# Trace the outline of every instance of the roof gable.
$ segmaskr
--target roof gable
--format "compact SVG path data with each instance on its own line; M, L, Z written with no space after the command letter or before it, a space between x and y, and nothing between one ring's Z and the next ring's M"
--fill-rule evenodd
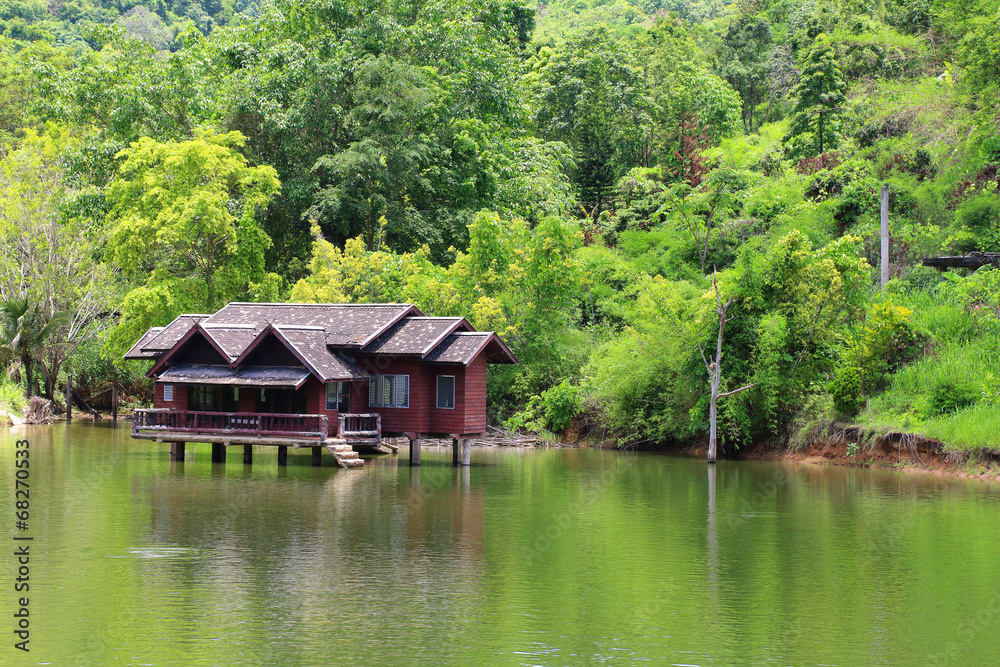
M211 317L204 314L181 314L141 347L143 352L165 352L175 346L191 329L197 323Z
M143 350L144 346L154 339L166 327L152 327L146 331L134 345L124 354L124 359L132 360L143 359L154 359L160 355L156 352Z
M172 365L179 363L222 363L228 365L233 360L201 326L196 321L173 347L159 358L146 375L151 377Z
M517 364L517 359L495 332L456 332L451 334L429 354L423 359L430 363L460 363L467 366L481 354L485 352L488 356L488 360L494 363Z
M230 303L206 320L209 325L254 325L260 328L270 324L282 327L304 326L321 328L325 333L325 340L328 345L348 347L361 347L369 343L401 319L409 315L422 315L418 308L410 304L288 304L258 303Z
M267 366L277 365L272 353L269 358L260 359L267 354L269 345L280 345L293 358L323 382L364 378L368 375L354 364L343 359L327 348L323 330L318 327L282 327L267 325L254 340L232 364L238 368L245 368L251 365ZM252 365L251 361L263 361Z
M457 330L472 331L471 325L462 317L406 317L394 325L360 351L365 354L384 354L425 356L441 343L449 335Z

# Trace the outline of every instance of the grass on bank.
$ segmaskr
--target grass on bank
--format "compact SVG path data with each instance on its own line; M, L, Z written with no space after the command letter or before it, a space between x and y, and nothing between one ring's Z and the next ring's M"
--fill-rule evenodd
M886 390L871 400L857 420L864 425L919 433L942 441L947 451L970 455L1000 450L1000 329L996 322L967 313L959 305L921 296L908 306L914 308L914 318L936 341L922 359L903 367L893 375Z
M27 401L24 397L24 391L20 384L13 382L8 376L4 375L0 377L0 413L5 412L9 412L19 416L24 414L27 405Z

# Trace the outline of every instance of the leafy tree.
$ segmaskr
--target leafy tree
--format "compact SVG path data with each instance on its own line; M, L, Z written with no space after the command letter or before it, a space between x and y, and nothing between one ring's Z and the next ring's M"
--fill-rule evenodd
M675 161L685 134L685 124L697 116L711 140L715 141L732 133L736 128L739 121L740 98L728 83L711 71L707 54L699 48L680 22L672 20L662 20L644 38L642 49L652 120L652 138L650 150L654 161L675 173L680 173L682 167Z
M32 374L35 364L44 348L50 345L58 327L62 326L68 318L66 313L58 313L47 319L38 305L32 304L29 296L11 298L0 301L0 354L9 359L18 359L24 371L25 397L28 398L37 393L37 377ZM52 386L46 381L46 397L52 399Z
M733 88L739 95L742 101L742 110L741 115L744 131L751 134L755 129L754 116L756 107L763 102L768 91L769 72L768 67L768 55L772 40L771 26L767 20L760 16L740 16L730 23L723 39L723 50L720 66L720 74Z
M645 109L640 69L627 45L613 39L605 28L594 28L574 37L550 59L541 72L536 121L543 135L550 139L562 141L572 149L576 162L573 177L581 202L588 214L596 221L609 203L612 188L631 166L644 161L644 145L649 121Z
M129 295L132 313L149 312L133 301L138 298L151 299L169 308L157 314L157 320L169 319L179 312L194 311L211 312L227 301L248 297L275 298L279 277L264 270L264 253L271 243L255 218L281 188L273 168L266 166L251 167L237 149L243 145L243 136L236 132L219 135L200 133L194 140L161 143L145 137L118 155L123 161L116 178L106 190L111 207L109 256L138 289Z
M66 203L72 194L61 161L77 142L64 130L50 125L44 135L28 130L23 146L0 162L0 294L5 301L4 312L8 344L17 349L28 376L26 380L30 389L33 362L37 362L45 381L45 395L51 398L61 366L82 343L92 339L109 326L109 314L117 294L111 272L99 259L106 239L100 229L89 220L70 216Z
M846 85L837 63L835 50L828 40L821 35L806 55L800 81L795 90L797 101L793 111L791 128L788 137L791 142L794 155L815 156L837 147L839 134L839 120L846 99L844 92Z
M310 214L343 240L360 233L371 251L379 249L383 240L380 219L386 222L385 234L412 239L420 244L438 240L415 205L422 198L420 190L431 186L424 174L431 160L433 126L437 120L436 107L441 101L441 91L424 70L398 61L387 55L366 57L357 68L353 93L355 106L346 116L346 130L356 138L340 152L320 157L313 168L324 177Z

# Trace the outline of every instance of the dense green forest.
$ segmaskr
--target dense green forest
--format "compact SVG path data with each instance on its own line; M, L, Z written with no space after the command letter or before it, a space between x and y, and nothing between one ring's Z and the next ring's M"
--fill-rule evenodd
M944 273L919 265L925 255L1000 250L1000 4L993 0L892 0L872 5L843 0L646 1L562 0L536 6L517 0L398 2L331 0L121 2L0 0L0 246L0 351L8 371L2 398L15 404L25 393L53 396L69 376L97 406L108 404L112 377L137 406L150 399L143 369L120 357L145 329L235 300L412 302L432 315L466 315L475 327L499 331L523 363L490 371L491 419L512 428L549 432L573 431L631 448L703 442L708 430L709 379L704 355L715 351L719 303L730 300L721 363L721 391L752 387L720 401L720 436L727 451L755 442L799 446L838 418L926 433L965 453L993 448L1000 415L1000 271ZM890 189L891 282L878 286L879 190Z

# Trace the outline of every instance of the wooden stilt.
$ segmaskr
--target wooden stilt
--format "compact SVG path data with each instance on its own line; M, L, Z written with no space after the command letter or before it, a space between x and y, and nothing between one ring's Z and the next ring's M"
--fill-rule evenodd
M321 453L323 448L319 446L311 447L312 451L312 459L311 464L315 467L322 467L322 457Z
M169 459L177 461L183 461L185 456L185 442L169 442Z
M471 466L471 447L472 439L461 439L461 448L462 452L461 459L461 466Z
M278 466L287 466L287 453L288 447L283 445L278 447Z
M247 465L252 464L252 445L246 444L243 448L243 463Z
M72 421L72 385L71 379L67 376L66 387L66 417L67 421Z
M224 443L212 443L212 463L224 463L226 456L226 447Z
M116 376L112 380L112 421L117 423L118 413L118 381Z
M452 438L453 460L453 465L458 466L460 460L459 456L460 444L460 440L456 438Z
M410 440L409 460L410 466L420 466L421 450L421 442L420 438L416 438Z

